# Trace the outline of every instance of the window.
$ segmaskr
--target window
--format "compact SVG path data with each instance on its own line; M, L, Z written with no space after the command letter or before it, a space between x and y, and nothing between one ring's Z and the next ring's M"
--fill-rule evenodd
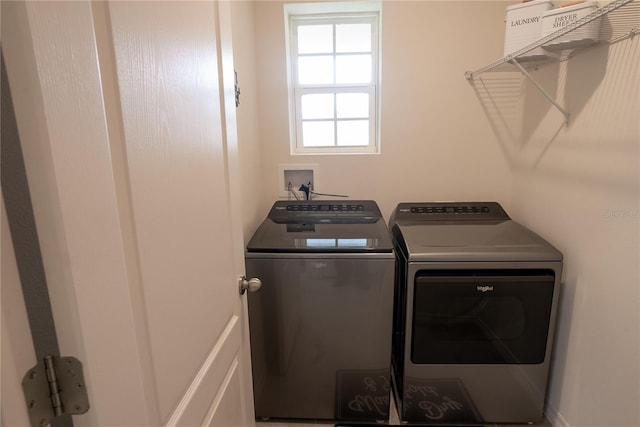
M291 140L291 154L377 153L379 149L378 139L379 89L379 3L358 2L354 3L313 3L289 5L285 6L288 28L288 46Z

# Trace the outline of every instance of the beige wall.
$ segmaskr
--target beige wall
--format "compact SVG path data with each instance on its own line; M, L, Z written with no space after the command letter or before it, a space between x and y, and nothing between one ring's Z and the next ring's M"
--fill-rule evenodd
M529 87L524 88L524 98L535 98L528 105L517 148L512 150L514 177L512 214L556 245L565 255L565 266L558 331L550 392L551 412L557 412L556 426L640 426L640 380L639 253L640 215L639 206L640 182L640 78L640 40L636 37L611 46L599 48L576 57L561 66L552 66L534 74L544 86L550 88L563 99L571 115L570 125L565 128L562 118Z
M463 76L466 69L502 55L504 2L443 2L387 1L383 2L381 109L381 155L290 156L283 1L260 1L255 3L255 61L257 73L258 109L262 172L260 189L271 202L278 198L278 165L284 163L315 163L319 165L319 184L315 191L348 195L354 199L373 199L378 201L386 218L399 201L440 200L498 200L508 206L510 195L510 173L498 143L482 114L472 88ZM482 42L470 43L469 33L482 38Z
M258 118L258 98L257 79L258 73L256 59L254 10L253 1L231 1L234 56L234 63L240 88L240 103L236 111L237 115L239 148L239 155L241 166L241 193L243 216L243 228L245 244L247 243L274 200L265 194L262 173L265 166L262 157L261 137L259 133Z

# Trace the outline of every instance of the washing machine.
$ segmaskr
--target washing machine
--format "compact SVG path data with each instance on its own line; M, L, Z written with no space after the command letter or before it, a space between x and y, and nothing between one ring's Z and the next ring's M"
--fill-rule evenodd
M468 203L400 203L392 213L389 224L397 254L393 346L393 388L400 419L405 423L471 424L492 423L536 423L542 421L555 326L557 301L563 264L562 254L538 235L511 219L497 202L472 202Z
M307 201L277 201L246 247L246 275L259 278L262 283L260 290L248 294L249 325L256 420L302 420L385 421L389 419L391 352L395 256L389 231L375 201L339 200Z

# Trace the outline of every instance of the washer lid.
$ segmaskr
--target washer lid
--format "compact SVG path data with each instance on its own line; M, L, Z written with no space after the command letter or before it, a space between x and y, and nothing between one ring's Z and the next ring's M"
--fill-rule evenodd
M343 252L358 253L381 252L392 253L393 244L387 227L375 202L371 201L333 201L279 201L274 204L268 216L254 234L247 246L247 252L303 252L314 253Z

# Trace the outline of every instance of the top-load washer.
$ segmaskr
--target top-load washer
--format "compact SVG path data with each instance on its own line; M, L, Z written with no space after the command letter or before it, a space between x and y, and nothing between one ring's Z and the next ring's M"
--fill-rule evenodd
M319 201L277 201L248 244L246 255L247 276L261 278L262 286L259 291L248 294L249 322L254 388L255 412L258 419L288 419L382 421L389 418L392 324L395 256L388 228L375 201L325 200Z
M400 203L392 214L390 225L397 255L393 350L394 391L401 421L409 423L533 423L542 421L554 332L557 300L563 262L561 253L539 236L511 219L498 203Z

